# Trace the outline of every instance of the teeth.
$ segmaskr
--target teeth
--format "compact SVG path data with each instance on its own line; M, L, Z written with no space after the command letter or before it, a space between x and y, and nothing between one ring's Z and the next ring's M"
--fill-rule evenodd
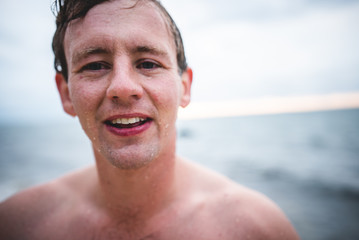
M136 117L132 118L119 118L112 121L113 124L133 124L138 122L146 120L144 118Z

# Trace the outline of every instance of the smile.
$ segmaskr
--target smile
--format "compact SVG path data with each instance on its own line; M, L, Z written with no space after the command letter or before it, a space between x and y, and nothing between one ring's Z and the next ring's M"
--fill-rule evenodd
M130 128L139 126L143 124L147 121L150 120L145 118L139 117L133 117L131 118L119 118L109 121L106 122L106 124L110 125L117 128Z
M120 118L112 120L111 122L113 125L120 124L127 125L134 124L138 123L143 122L147 119L144 118L136 117L132 118Z
M116 135L123 136L130 136L139 134L148 129L151 125L152 120L151 118L139 117L129 117L127 118L123 117L119 117L121 118L117 118L110 120L105 121L105 125L106 125L108 130L114 134Z

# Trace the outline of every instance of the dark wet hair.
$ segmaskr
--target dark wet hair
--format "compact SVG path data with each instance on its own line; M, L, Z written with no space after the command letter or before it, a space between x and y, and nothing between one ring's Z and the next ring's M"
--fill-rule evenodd
M62 74L67 82L68 76L68 71L64 48L64 40L67 27L69 23L73 20L85 17L89 10L95 6L104 2L112 1L110 0L55 0L53 4L52 9L56 17L56 30L53 37L52 46L53 51L55 56L54 63L54 67L57 72ZM173 36L176 48L177 62L180 76L186 70L187 66L183 43L181 35L179 30L174 21L167 11L163 6L160 1L156 0L135 0L133 5L130 7L135 7L139 1L149 1L154 3L158 8L163 15L168 25L170 31Z

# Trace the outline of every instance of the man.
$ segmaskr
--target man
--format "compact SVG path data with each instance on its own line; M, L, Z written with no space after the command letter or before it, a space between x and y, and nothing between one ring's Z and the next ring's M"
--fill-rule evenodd
M58 5L57 29L53 42L56 70L56 81L65 113L78 117L85 132L91 141L97 165L68 175L47 184L29 189L10 198L0 205L0 239L107 239L187 239L298 239L294 229L279 209L268 199L219 175L178 157L175 153L176 134L175 125L178 107L185 107L189 104L192 78L192 70L187 67L181 38L176 26L162 6L155 0L65 1Z

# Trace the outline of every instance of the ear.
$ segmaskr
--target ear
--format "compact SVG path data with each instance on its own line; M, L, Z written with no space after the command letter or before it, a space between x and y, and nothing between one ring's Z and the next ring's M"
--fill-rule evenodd
M57 88L60 95L61 100L64 111L70 115L74 117L76 116L76 113L73 107L72 101L70 97L69 89L68 84L65 79L63 75L60 73L56 73L56 76L55 76Z
M191 95L191 89L193 77L193 73L191 68L188 67L184 73L183 73L181 78L183 79L181 80L182 86L182 91L180 105L183 109L184 108L190 103Z

